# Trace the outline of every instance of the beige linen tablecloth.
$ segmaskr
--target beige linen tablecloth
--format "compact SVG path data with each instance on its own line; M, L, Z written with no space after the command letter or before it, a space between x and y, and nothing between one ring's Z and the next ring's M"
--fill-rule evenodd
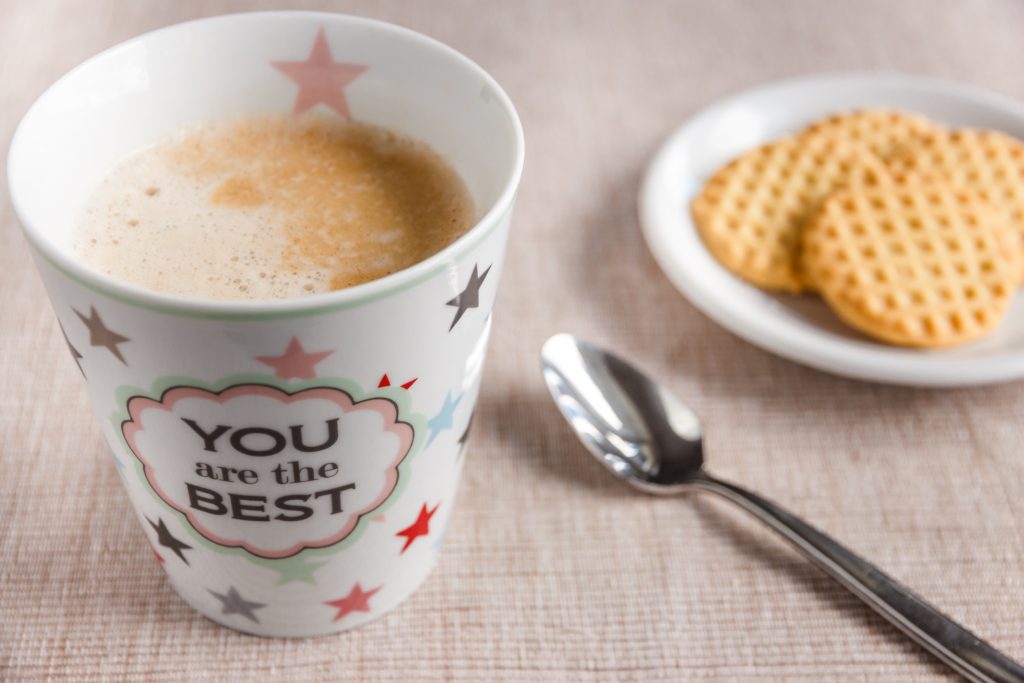
M565 329L608 344L633 357L692 404L705 420L712 469L777 499L870 558L1016 658L1024 658L1024 383L948 392L895 388L842 380L776 358L736 338L701 315L671 287L646 250L637 225L635 198L641 171L658 144L681 120L723 95L777 78L838 69L895 69L963 80L1024 98L1024 2L1002 1L597 2L366 2L302 3L302 7L378 16L432 35L477 60L503 84L519 107L528 137L528 161L495 320L483 392L456 513L439 567L422 589L397 611L355 632L309 640L261 640L218 627L192 611L174 595L131 513L13 216L5 190L0 202L0 680L280 680L427 681L752 680L932 681L949 677L942 667L742 513L705 497L654 499L629 491L592 462L555 413L538 374L538 348L548 335ZM137 33L207 14L276 7L286 3L4 0L0 5L0 137L7 141L19 117L43 88L81 59Z

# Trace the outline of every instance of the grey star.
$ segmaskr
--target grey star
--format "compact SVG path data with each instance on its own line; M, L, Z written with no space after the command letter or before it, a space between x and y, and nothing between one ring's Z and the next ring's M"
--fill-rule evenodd
M475 410L470 416L465 428L461 435L456 441L460 445L457 455L456 461L461 459L465 451L466 443L468 439L475 414Z
M482 275L478 275L478 265L474 266L469 282L463 291L445 304L448 306L457 307L457 311L449 329L450 332L468 309L479 307L479 291L481 286L488 274L491 268L489 265Z
M168 548L173 552L187 565L190 565L182 551L193 547L179 540L172 535L161 518L158 518L158 524L146 517L147 520L157 533L157 540L160 545Z
M229 588L226 595L208 589L208 592L222 602L222 615L239 614L259 624L259 619L253 612L268 605L264 603L253 602L245 600L233 586Z
M118 347L119 344L130 341L129 338L107 328L94 307L90 306L90 314L88 318L76 309L73 309L76 314L88 328L90 332L90 346L107 348L116 358L126 365L126 361Z
M84 371L81 364L82 355L71 343L62 325L59 324L64 339L83 377L85 377Z

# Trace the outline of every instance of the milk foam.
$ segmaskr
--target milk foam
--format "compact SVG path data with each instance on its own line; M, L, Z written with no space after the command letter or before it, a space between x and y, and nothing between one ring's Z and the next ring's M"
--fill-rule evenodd
M372 126L319 117L272 116L236 120L187 130L125 159L105 177L81 210L74 238L74 251L92 266L116 278L164 292L216 299L271 299L296 297L366 282L415 264L451 243L472 226L475 215L467 189L452 168L425 145Z

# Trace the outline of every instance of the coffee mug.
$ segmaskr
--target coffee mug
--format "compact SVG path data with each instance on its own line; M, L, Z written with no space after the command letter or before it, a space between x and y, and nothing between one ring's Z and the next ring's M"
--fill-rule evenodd
M361 18L326 13L274 12L224 16L177 25L134 38L83 63L46 91L21 121L9 151L10 193L68 345L131 501L158 561L181 597L206 617L234 629L267 636L310 636L353 628L389 611L417 589L435 564L451 513L474 411L524 149L522 128L510 99L484 70L443 44L400 27ZM104 174L122 157L190 124L237 117L309 110L371 123L426 142L458 170L478 208L478 222L465 235L427 260L381 279L339 291L286 300L230 302L166 295L115 280L83 265L69 249L76 211Z

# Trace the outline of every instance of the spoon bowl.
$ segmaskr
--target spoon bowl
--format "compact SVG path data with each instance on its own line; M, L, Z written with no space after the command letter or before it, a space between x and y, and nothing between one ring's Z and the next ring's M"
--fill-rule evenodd
M698 416L674 396L626 361L597 347L566 334L550 337L542 349L543 375L556 404L589 451L612 473L634 487L649 493L662 494L677 494L703 472L702 428Z

